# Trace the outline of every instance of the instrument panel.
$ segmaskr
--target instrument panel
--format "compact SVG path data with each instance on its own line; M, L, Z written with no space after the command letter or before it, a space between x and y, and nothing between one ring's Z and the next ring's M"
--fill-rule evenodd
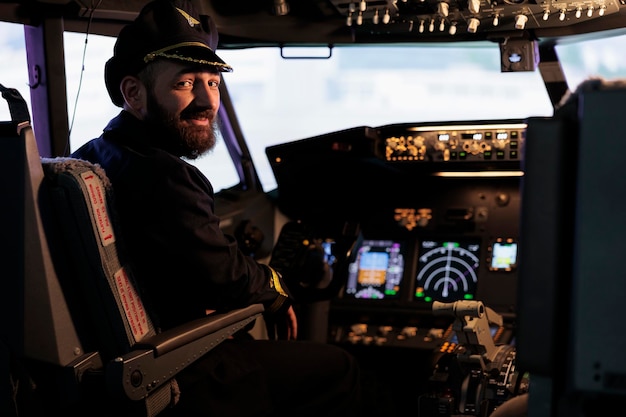
M278 182L278 205L288 216L302 222L322 240L331 242L347 222L359 225L359 235L348 259L335 272L345 284L330 303L328 338L334 342L354 345L402 347L432 350L451 342L450 319L432 315L432 303L479 300L505 318L505 325L493 331L505 342L512 338L517 284L521 166L526 124L519 120L398 124L376 127L359 127L267 148L267 154Z
M479 124L448 126L450 125L416 126L396 127L395 133L392 128L386 130L392 130L384 137L385 147L385 159L390 162L432 162L443 161L447 162L482 161L519 161L521 157L521 143L526 125L522 123L509 123L493 124Z

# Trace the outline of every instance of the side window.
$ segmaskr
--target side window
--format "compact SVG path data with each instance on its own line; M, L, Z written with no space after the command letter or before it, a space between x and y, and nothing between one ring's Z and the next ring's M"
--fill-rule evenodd
M104 65L112 53L115 39L108 37L73 33L65 32L64 37L66 82L68 107L68 120L70 128L70 150L73 151L89 140L100 135L107 122L121 110L113 105L107 93L104 81Z
M9 23L0 23L0 48L2 59L2 65L0 65L0 83L6 87L17 89L21 94L30 106L30 95L28 83L28 72L25 45L24 36L24 32L21 25ZM0 100L0 120L10 120L11 118L8 108L4 100Z
M70 150L76 149L87 141L100 135L103 129L111 118L118 114L121 109L111 103L104 83L103 74L104 64L112 54L115 38L81 34L66 32L64 36L66 68L68 111L68 121L70 128ZM18 89L31 108L27 60L23 27L18 24L0 22L0 47L3 63L0 67L0 85ZM189 161L201 169L212 183L216 191L239 184L239 177L223 141L220 137L214 150L195 161ZM11 116L4 100L0 100L0 120L10 120Z

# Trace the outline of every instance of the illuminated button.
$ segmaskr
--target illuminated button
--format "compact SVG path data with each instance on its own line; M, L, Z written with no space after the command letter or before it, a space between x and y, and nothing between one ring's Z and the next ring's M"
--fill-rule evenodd
M439 339L443 338L444 331L440 328L430 328L427 334L430 337L434 338Z
M475 154L477 154L481 149L483 145L484 147L484 143L480 143L476 141L474 141L469 145L469 149L470 153Z
M517 149L518 147L518 142L515 140L511 140L509 145L510 147L510 149Z
M443 329L430 329L424 338L424 342L431 342L436 339L441 339L443 336ZM445 342L444 344L448 343L449 342Z
M401 334L406 337L415 337L417 334L417 327L411 326L406 326L408 327L404 327L401 331Z
M458 157L459 155L459 159L466 159L467 155L468 154L464 151L460 151L462 152L459 152Z
M368 326L364 323L362 323L352 324L351 329L352 333L356 335L363 335L367 333Z
M510 152L510 159L517 159L518 157L518 152L514 150L513 150L511 151Z
M458 155L456 151L450 151L450 159L457 159Z
M393 330L392 326L380 326L378 329L378 334L382 336L386 336L387 335Z
M484 151L483 156L484 154L484 159L491 159L492 157L492 152L490 151Z
M504 159L505 155L504 151L497 151L496 154L496 158L499 159Z

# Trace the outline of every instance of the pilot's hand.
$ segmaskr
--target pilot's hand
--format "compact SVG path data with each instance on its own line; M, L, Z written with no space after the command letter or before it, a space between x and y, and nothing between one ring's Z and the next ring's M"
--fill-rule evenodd
M268 335L270 339L285 340L295 340L297 337L297 317L292 305L287 310L266 316L265 319L267 327Z
M287 331L285 339L289 340L293 340L297 339L297 332L298 328L297 317L293 306L290 306L286 313L285 321L286 319L285 327Z

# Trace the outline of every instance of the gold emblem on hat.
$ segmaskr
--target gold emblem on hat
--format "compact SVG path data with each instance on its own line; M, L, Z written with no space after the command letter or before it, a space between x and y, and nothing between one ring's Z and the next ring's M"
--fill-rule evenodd
M179 8L176 8L181 15L185 18L191 27L193 27L201 22L194 18L193 17L183 10Z

